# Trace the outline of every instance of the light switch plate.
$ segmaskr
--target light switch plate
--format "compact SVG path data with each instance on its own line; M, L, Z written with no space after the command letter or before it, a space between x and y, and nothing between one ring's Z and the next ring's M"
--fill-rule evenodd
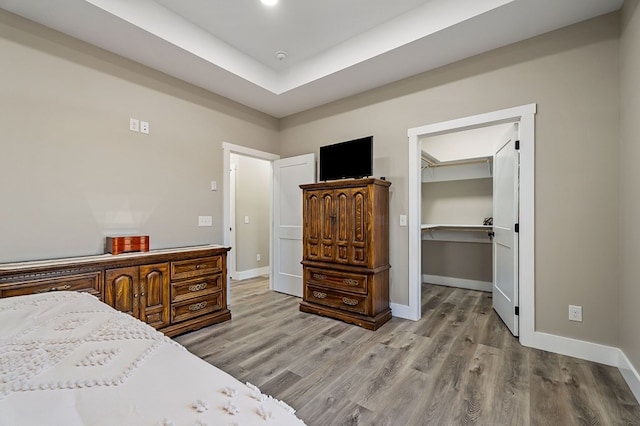
M407 226L407 215L400 215L400 219L399 220L400 226Z
M130 118L130 123L129 130L135 132L139 132L139 120L134 118Z

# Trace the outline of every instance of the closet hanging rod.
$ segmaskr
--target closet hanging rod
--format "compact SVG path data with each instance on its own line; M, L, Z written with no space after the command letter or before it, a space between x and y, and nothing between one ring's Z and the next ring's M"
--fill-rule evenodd
M467 161L463 161L448 163L431 163L425 160L423 160L427 163L426 167L428 168L445 167L465 165L476 164L486 163L490 163L491 161L488 157L487 159L473 160Z
M488 226L484 228L474 228L459 226L461 227L454 227L436 226L438 227L423 228L422 231L429 231L427 232L436 231L452 231L475 232L487 232L492 230L492 226Z

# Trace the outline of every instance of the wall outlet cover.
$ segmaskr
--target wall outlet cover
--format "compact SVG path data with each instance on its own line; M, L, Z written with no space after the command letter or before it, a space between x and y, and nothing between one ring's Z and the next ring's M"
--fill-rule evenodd
M572 321L582 322L582 306L574 305L569 305L569 320Z

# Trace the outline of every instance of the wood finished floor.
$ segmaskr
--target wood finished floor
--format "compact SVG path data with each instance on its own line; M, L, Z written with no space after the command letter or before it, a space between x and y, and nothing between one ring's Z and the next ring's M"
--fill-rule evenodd
M265 277L232 283L232 320L175 338L193 353L237 378L258 385L262 391L286 402L297 410L297 416L310 425L640 425L640 408L617 368L523 347L510 334L491 308L491 296L487 293L425 284L422 291L423 318L416 322L394 318L375 332L327 318L299 312L297 298L270 291Z

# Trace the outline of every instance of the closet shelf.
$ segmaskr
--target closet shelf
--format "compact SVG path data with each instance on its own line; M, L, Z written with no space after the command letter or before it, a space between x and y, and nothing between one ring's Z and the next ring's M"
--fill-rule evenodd
M477 232L492 231L493 227L490 225L479 225L457 224L422 224L421 227L422 230L433 231L440 231L444 230L453 231L466 231Z
M493 227L489 225L450 224L421 224L422 240L448 241L461 242L468 242L487 243L491 242Z

